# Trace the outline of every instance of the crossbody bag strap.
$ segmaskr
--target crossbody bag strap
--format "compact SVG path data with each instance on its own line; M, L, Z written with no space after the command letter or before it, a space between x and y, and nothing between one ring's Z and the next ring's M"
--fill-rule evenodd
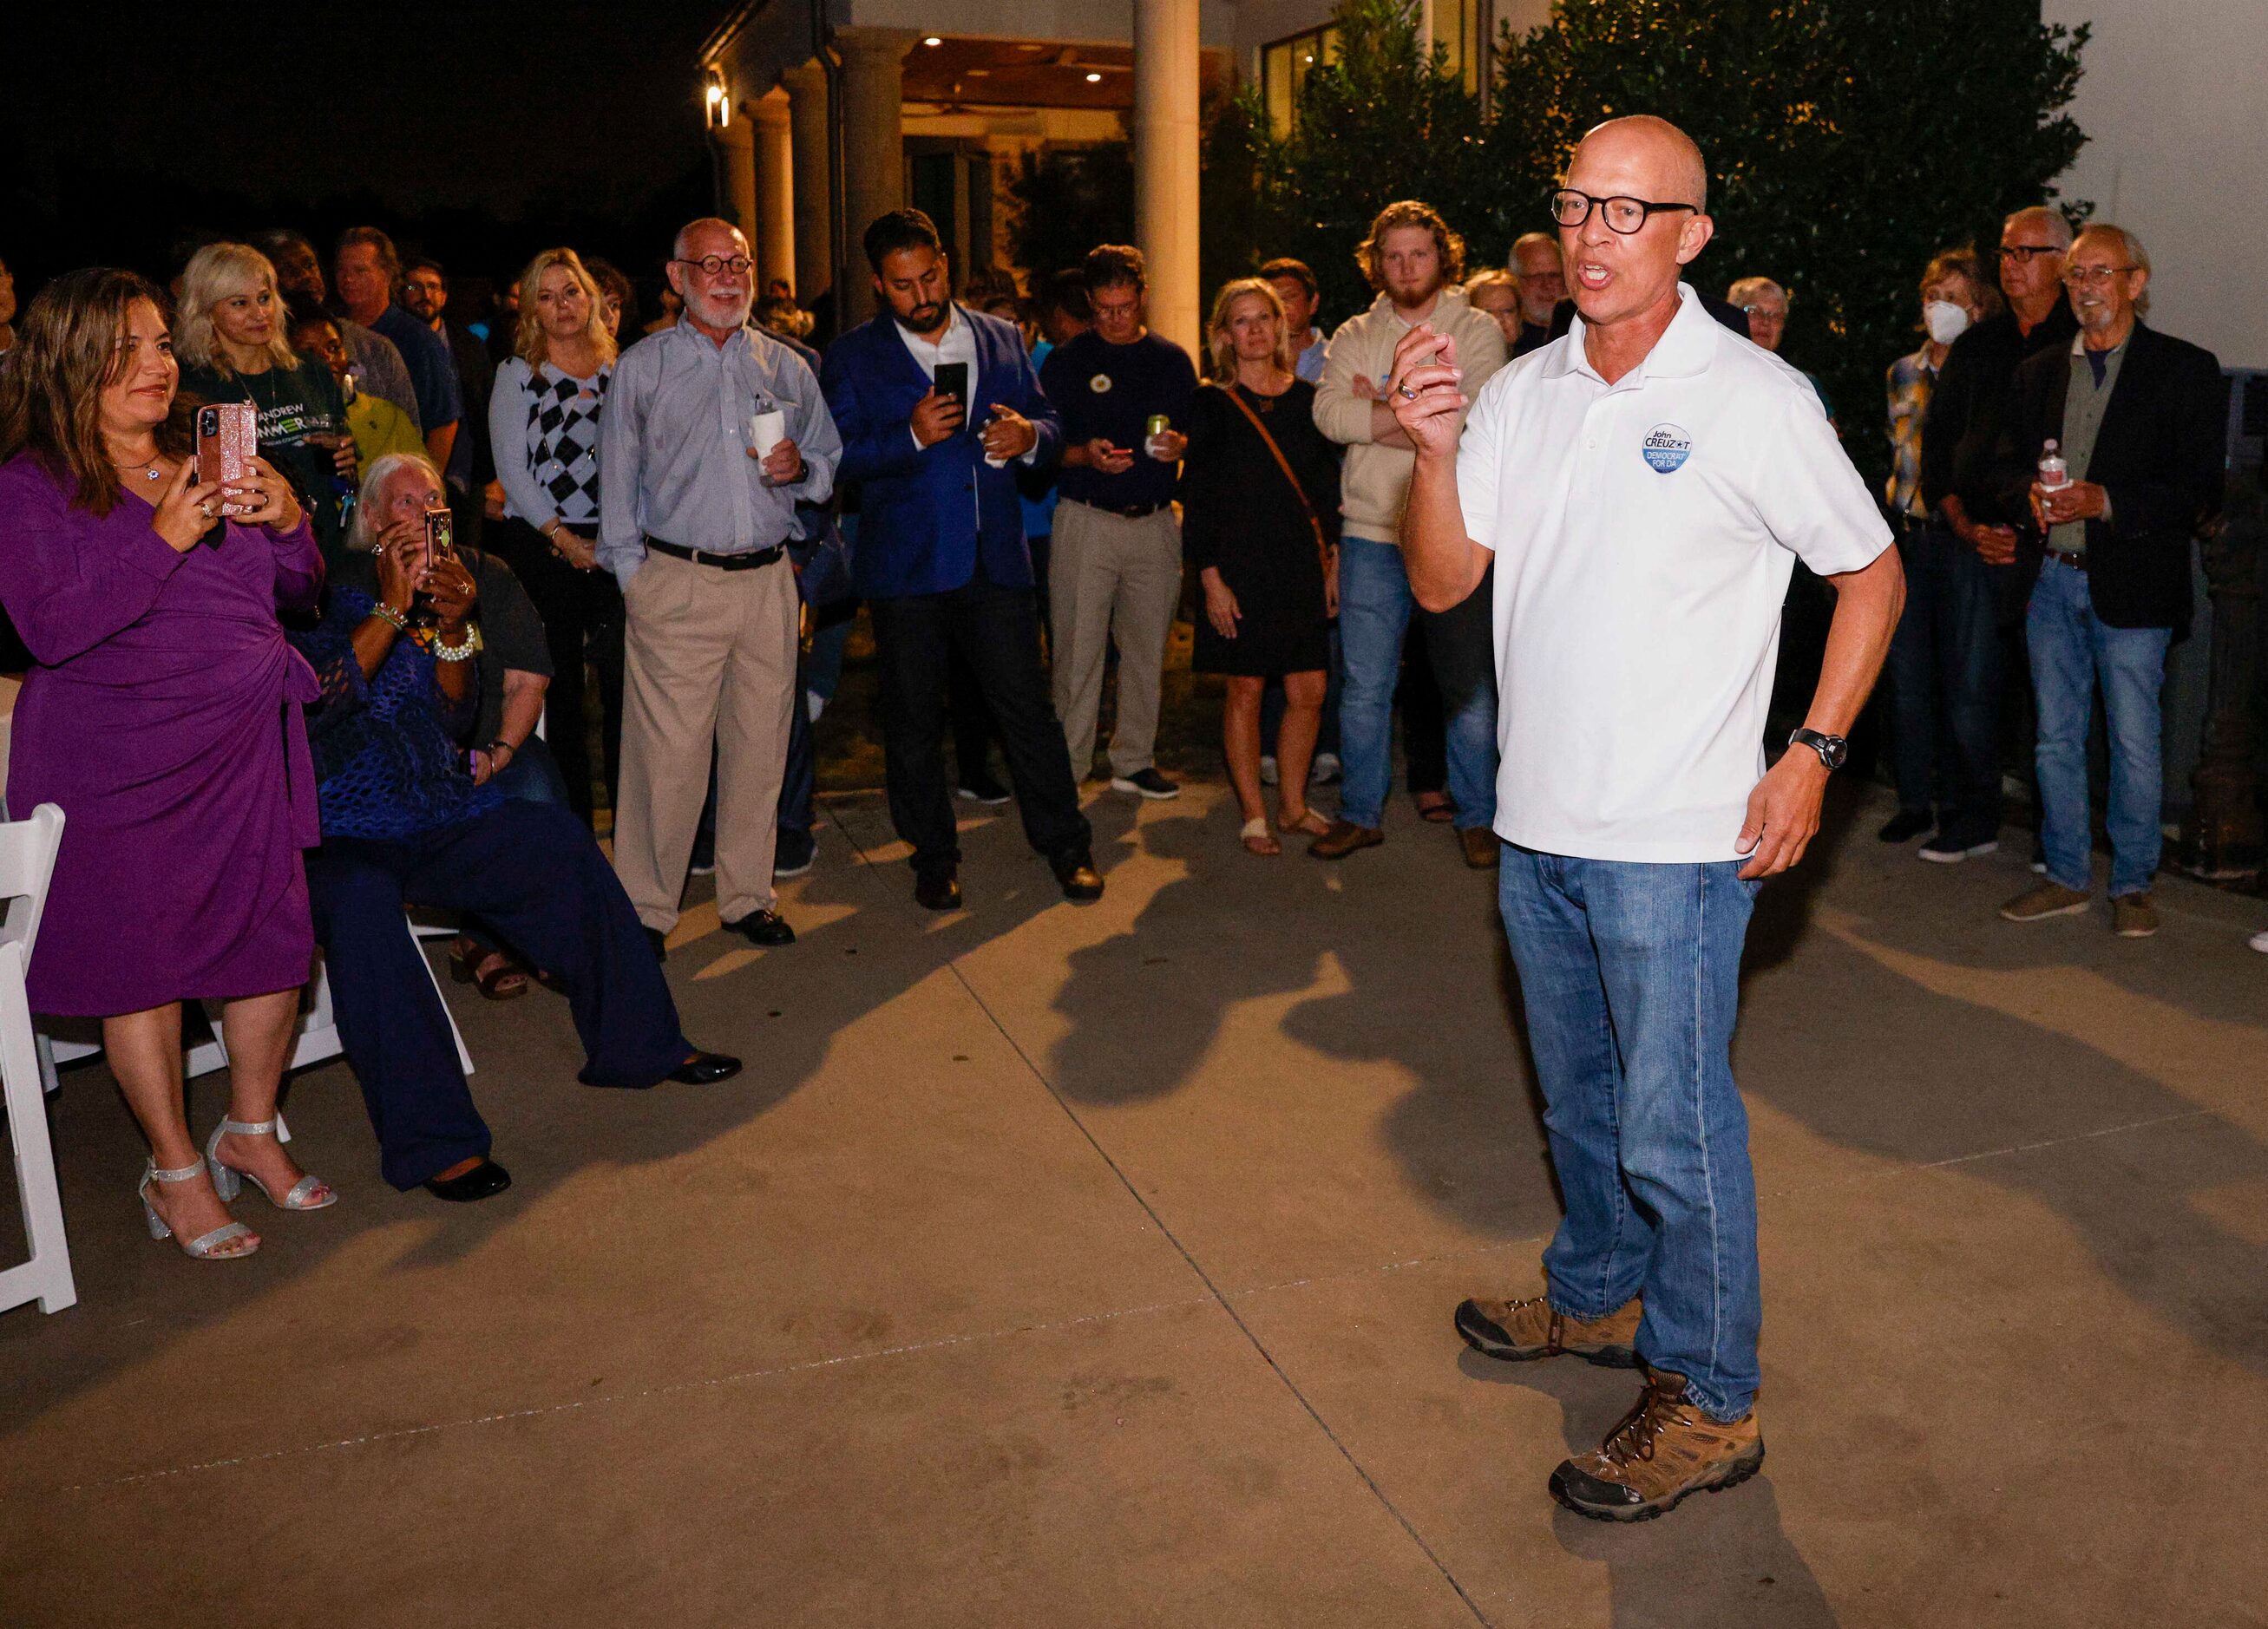
M1329 548L1321 520L1280 446L1260 417L1241 396L1233 384L1223 387L1225 394L1262 438L1295 495L1309 525L1318 549L1320 561L1328 577L1329 570Z

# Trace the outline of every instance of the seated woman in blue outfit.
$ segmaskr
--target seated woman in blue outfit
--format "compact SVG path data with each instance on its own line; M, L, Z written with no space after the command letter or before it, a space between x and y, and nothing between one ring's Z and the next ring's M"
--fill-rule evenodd
M423 517L389 517L376 501L394 473L383 458L370 469L324 616L313 631L292 637L321 680L321 699L308 714L323 839L306 863L316 936L326 958L343 1050L359 1081L381 1150L381 1172L399 1190L421 1185L446 1200L484 1200L510 1185L460 1070L449 1022L403 914L409 906L473 912L566 994L586 1056L584 1083L642 1090L666 1080L705 1084L738 1074L740 1060L691 1047L643 928L588 830L562 805L510 798L495 783L475 784L465 745L477 717L478 587L460 560L429 559Z

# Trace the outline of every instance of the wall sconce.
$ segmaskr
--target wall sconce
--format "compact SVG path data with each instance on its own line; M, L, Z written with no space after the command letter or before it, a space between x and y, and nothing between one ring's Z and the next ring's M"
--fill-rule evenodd
M704 94L707 125L713 129L722 129L729 126L732 111L728 89L721 70L711 67Z

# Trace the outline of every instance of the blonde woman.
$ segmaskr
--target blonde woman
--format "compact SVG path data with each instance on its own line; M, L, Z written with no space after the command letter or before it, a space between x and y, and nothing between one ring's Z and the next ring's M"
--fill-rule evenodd
M1208 328L1214 381L1196 393L1181 486L1185 559L1200 572L1205 610L1196 628L1195 671L1227 676L1223 725L1226 758L1244 818L1240 838L1247 851L1263 857L1282 852L1266 814L1260 775L1262 697L1269 679L1282 678L1288 706L1278 735L1278 831L1321 835L1329 824L1306 806L1305 794L1325 694L1339 513L1337 458L1314 422L1314 386L1295 378L1280 298L1270 282L1248 277L1224 286L1215 301Z
M609 804L618 781L622 697L622 599L611 574L596 569L600 414L617 349L600 285L573 250L562 247L538 253L522 274L514 355L499 368L490 405L490 440L506 506L495 546L526 588L544 624L555 674L546 698L548 743L567 784L570 805L587 822L593 812L593 778L586 743L584 672L586 657L598 668L601 694L603 759Z
M256 407L260 451L291 483L306 510L328 563L336 565L357 468L356 449L340 390L329 370L314 358L297 356L287 341L288 317L272 264L250 246L221 241L197 250L184 272L175 336L183 394L210 402L245 402Z

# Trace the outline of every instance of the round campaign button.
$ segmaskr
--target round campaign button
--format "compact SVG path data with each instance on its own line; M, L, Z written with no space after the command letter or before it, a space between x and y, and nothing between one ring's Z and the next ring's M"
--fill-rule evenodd
M1646 432L1641 443L1641 452L1648 466L1658 473L1667 474L1674 473L1686 462L1691 451L1691 439L1683 428L1673 423L1664 422L1654 426Z

